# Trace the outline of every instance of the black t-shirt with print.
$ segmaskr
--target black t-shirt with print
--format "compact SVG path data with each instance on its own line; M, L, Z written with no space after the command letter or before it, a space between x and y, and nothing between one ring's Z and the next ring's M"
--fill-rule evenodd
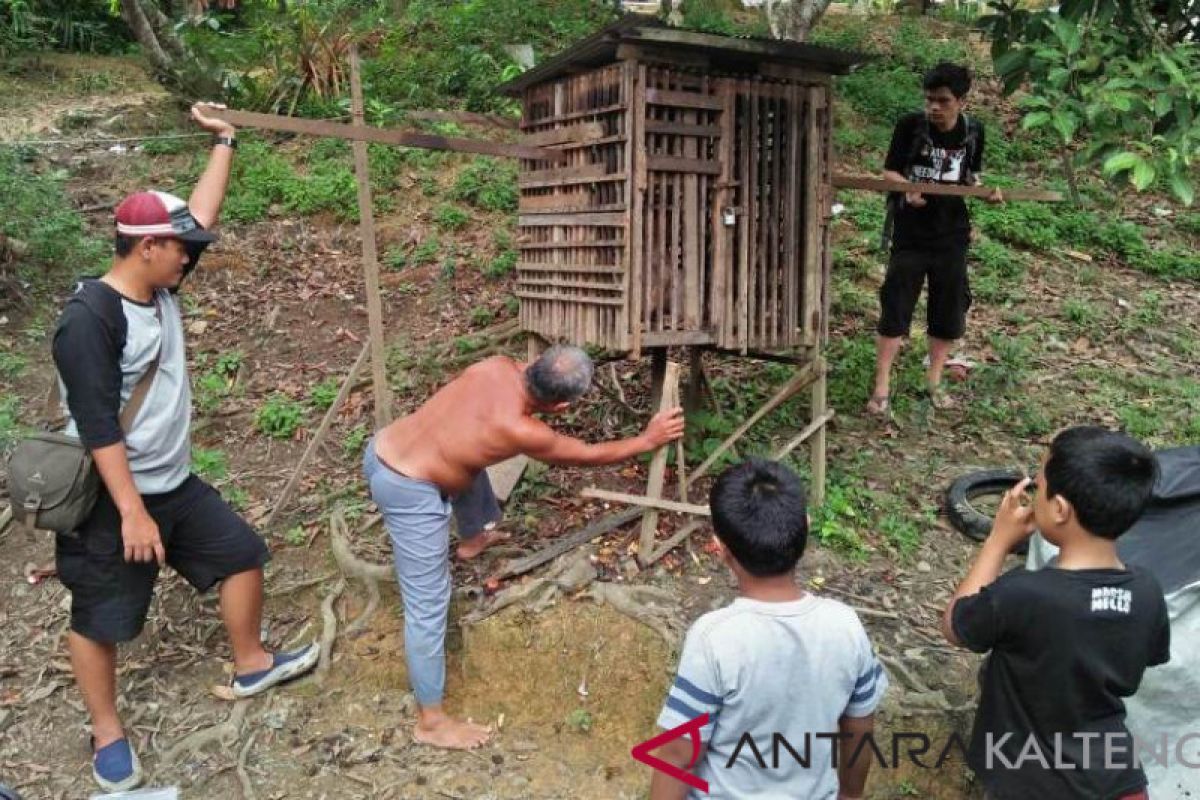
M1037 798L1082 798L1106 800L1144 788L1147 779L1135 764L1132 739L1125 725L1124 698L1136 692L1146 668L1167 662L1170 657L1170 625L1161 587L1151 574L1139 568L1067 570L1050 567L1033 572L1019 566L973 596L961 598L954 607L952 623L955 635L974 652L990 652L980 675L980 697L967 760L997 800ZM1110 758L1105 757L1106 735L1110 741Z
M914 145L922 140L921 129L926 125L924 112L917 112L901 118L895 127L884 168L908 176L915 182L963 184L963 165L967 155L967 124L965 116L961 114L955 127L949 132L941 132L932 124L927 125L932 146L920 146L914 154ZM918 208L902 203L894 218L893 246L898 249L939 245L950 246L966 246L970 236L970 220L965 201L960 197L925 195L926 205ZM971 122L977 132L969 166L971 173L977 175L982 171L982 154L984 146L984 129L976 119Z

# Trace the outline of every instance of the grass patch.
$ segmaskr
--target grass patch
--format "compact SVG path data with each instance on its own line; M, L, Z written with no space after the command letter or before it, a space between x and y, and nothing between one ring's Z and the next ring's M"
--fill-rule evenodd
M292 439L305 419L305 409L301 404L281 394L274 394L256 411L255 426L260 433L275 439Z

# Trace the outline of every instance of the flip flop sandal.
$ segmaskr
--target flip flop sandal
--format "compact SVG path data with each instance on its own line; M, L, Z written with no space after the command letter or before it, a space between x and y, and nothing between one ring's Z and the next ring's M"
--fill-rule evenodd
M873 396L869 400L866 406L866 412L870 415L883 418L891 418L890 397L886 395L882 396Z
M926 386L926 392L930 402L933 407L939 409L946 409L954 407L954 400L939 386Z

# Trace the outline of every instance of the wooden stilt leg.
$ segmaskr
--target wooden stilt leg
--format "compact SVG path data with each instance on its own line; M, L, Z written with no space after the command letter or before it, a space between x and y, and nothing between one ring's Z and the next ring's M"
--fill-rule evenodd
M675 407L678 403L679 364L664 359L661 396L657 409L660 411ZM639 561L644 565L650 563L655 549L655 536L657 531L658 513L653 509L648 509L642 519L642 523L638 554ZM654 454L650 466L646 497L662 498L667 457L669 452L669 447L661 447Z
M812 437L811 454L811 463L812 485L810 489L811 506L820 506L824 500L826 477L826 426L822 424ZM815 421L827 413L827 376L823 360L819 360L819 376L812 388L812 416Z

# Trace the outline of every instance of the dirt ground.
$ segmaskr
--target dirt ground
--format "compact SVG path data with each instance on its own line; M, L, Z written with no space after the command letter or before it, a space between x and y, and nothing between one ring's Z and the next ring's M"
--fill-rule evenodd
M482 580L503 557L530 550L604 512L599 504L577 497L584 484L629 489L645 478L642 465L591 472L555 469L527 480L509 508L514 548L469 565L457 565L449 677L451 709L499 727L496 742L475 753L443 753L412 744L413 701L406 688L398 597L390 585L366 627L337 641L329 673L236 705L218 698L210 689L226 681L227 649L213 597L198 597L174 574L163 576L144 634L122 651L119 678L124 719L155 785L178 785L184 798L642 798L650 773L628 755L630 747L649 736L675 666L672 646L650 628L581 596L566 596L545 611L509 610L470 627L457 622L481 603ZM261 523L307 442L269 440L253 432L253 411L272 392L302 397L315 382L344 375L361 347L367 326L356 228L329 218L275 218L249 225L230 225L187 286L185 308L193 368L235 348L245 354L233 392L195 422L195 444L227 452L230 473L218 486L241 492L243 512ZM938 614L975 549L939 517L926 526L914 552L903 559L871 538L865 560L850 560L814 543L800 566L805 587L856 606L891 676L892 688L878 720L882 731L924 731L936 742L969 732L978 657L946 647L938 632ZM92 793L83 708L70 676L64 645L70 599L58 582L27 583L25 566L49 559L51 542L11 528L0 537L0 777L32 799L76 800ZM339 574L329 548L327 509L340 502L352 518L353 550L368 561L387 563L387 542L370 520L354 452L344 452L340 442L370 419L370 384L359 382L281 523L267 531L275 556L268 570L267 639L275 647L313 640L322 631L321 605ZM946 484L974 466L1033 465L1042 443L963 424L966 411L914 412L885 427L841 407L829 441L833 468L865 472L868 486L903 495L916 518L932 518ZM432 267L383 274L388 334L407 353L444 342L475 326L469 312L480 305L502 308L503 290L464 268L448 279ZM596 543L595 562L603 580L658 586L672 593L669 611L684 623L732 599L735 590L698 535L648 573L637 574L630 552L636 534L628 529ZM70 192L80 207L148 186L170 186L181 162L83 147L52 154L71 169ZM2 347L26 354L31 367L12 389L31 406L48 380L47 338L57 301L42 307L9 309L0 330ZM962 764L952 760L939 770L875 769L868 790L871 798L973 798L975 791ZM1027 390L1050 407L1086 390L1086 378L1073 376L1081 354L1038 343ZM1088 362L1120 371L1157 359L1154 343L1096 330L1083 338ZM4 136L40 134L81 108L118 112L102 90L61 98L34 117L5 116ZM1030 270L1025 320L1052 316L1075 266L1050 260ZM381 223L381 252L428 227L429 205L413 191ZM977 306L964 348L980 361L994 360L989 334L1022 329L1009 310ZM595 438L610 435L621 420L601 395L565 423L570 430ZM1163 301L1169 326L1200 335L1195 290L1168 287ZM437 380L408 365L394 369L397 412L417 404ZM1102 271L1091 291L1101 298L1136 297L1139 278L1126 270ZM367 602L363 584L352 580L333 609L352 620ZM869 337L870 315L836 320L834 337ZM644 401L646 366L621 365L625 384ZM179 116L159 98L137 114ZM219 725L214 738L192 750L194 733ZM91 213L96 230L106 230L108 210ZM901 358L920 359L919 344Z

